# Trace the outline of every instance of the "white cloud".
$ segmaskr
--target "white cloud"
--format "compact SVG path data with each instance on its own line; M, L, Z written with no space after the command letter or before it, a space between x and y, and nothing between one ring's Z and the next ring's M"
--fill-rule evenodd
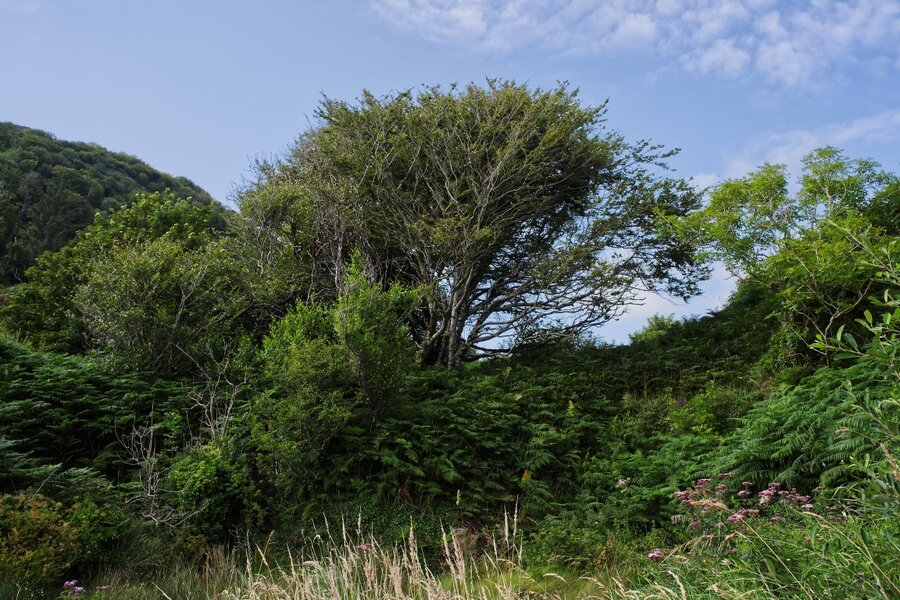
M719 172L705 172L694 174L692 178L694 187L700 189L712 186L726 179L742 177L765 163L786 165L789 173L794 177L800 174L803 157L813 150L823 146L833 146L843 150L851 157L868 157L856 154L855 150L877 144L889 144L900 141L900 109L884 111L845 122L833 123L814 129L800 129L764 135L738 151L723 156ZM892 171L895 165L885 164L885 168Z
M638 49L652 56L678 61L687 71L733 78L755 75L778 86L802 87L815 85L841 67L856 67L872 59L900 63L900 0L808 0L804 2L781 3L771 0L370 0L377 14L397 28L410 31L428 39L486 52L506 52L533 45L552 52L587 54L613 53Z
M712 72L718 72L731 77L739 75L751 61L750 53L735 45L733 40L721 39L715 41L712 45L696 52L683 56L683 62L688 70L697 71L704 74Z
M691 178L691 182L695 189L701 190L716 184L721 180L718 174L709 172L695 174Z

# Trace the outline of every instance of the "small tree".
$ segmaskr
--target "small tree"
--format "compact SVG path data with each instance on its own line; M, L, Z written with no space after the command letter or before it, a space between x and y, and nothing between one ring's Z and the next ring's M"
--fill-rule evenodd
M336 304L328 306L313 302L299 303L294 310L273 325L264 342L261 362L270 386L254 400L251 429L261 468L271 475L269 479L281 493L293 495L308 489L306 482L313 476L321 456L335 436L355 417L375 426L404 388L406 377L414 364L415 352L404 317L415 302L418 294L395 285L386 291L369 283L362 269L360 257L356 256L348 267L340 297Z
M856 235L846 235L848 231L858 234L870 229L877 235L888 233L893 226L886 217L895 211L897 178L871 161L847 158L835 148L823 147L805 156L797 193L790 193L786 166L766 164L743 178L726 181L712 189L706 207L690 215L672 220L683 235L702 248L704 260L721 260L733 274L761 283L773 292L781 303L783 324L803 336L808 332L824 338L829 338L845 317L857 309L872 289L872 268L860 258L861 247Z

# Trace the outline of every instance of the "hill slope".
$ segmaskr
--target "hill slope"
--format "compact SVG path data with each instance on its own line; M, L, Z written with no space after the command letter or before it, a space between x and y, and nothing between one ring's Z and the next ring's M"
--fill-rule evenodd
M0 285L21 281L25 271L43 251L56 250L72 239L77 231L90 223L98 211L106 212L130 202L135 192L171 190L179 197L190 197L200 204L218 206L208 193L184 177L174 177L156 170L137 158L123 153L115 153L95 144L59 140L48 133L6 122L0 122Z

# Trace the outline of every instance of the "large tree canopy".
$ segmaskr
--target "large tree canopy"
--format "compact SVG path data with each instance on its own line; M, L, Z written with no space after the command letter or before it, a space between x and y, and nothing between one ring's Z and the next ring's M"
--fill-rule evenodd
M489 81L486 86L408 91L380 98L366 93L354 104L325 98L318 111L319 124L304 135L274 176L270 171L260 186L292 191L294 210L308 215L301 243L291 238L298 232L293 221L282 229L282 240L318 250L308 258L327 262L337 290L351 249L360 250L371 278L386 285L395 281L423 290L423 304L413 317L413 332L424 363L455 365L467 358L493 352L536 332L574 333L605 323L647 291L660 291L685 297L695 292L695 282L702 273L685 244L657 226L660 216L685 214L697 206L697 196L686 182L661 176L670 153L644 142L633 144L604 127L605 106L586 108L565 84L551 90L531 89L517 83ZM259 214L260 187L247 192L241 211Z

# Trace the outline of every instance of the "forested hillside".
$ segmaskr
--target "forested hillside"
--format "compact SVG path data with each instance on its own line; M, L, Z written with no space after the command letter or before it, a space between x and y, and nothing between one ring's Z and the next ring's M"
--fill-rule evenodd
M98 212L106 213L131 202L135 193L171 190L179 197L189 197L199 204L214 206L218 214L223 212L207 193L184 177L176 177L157 171L133 156L111 152L96 144L58 140L48 133L6 122L0 122L0 285L24 281L26 270L42 252L57 250L74 237L75 233L91 223Z
M606 128L604 107L588 107L565 85L547 90L493 80L482 87L429 88L348 102L325 99L314 124L280 160L258 165L258 177L239 194L240 212L225 215L171 192L145 193L95 219L63 246L38 258L26 279L0 296L0 591L10 597L185 598L894 598L900 596L900 429L900 183L896 174L827 146L808 154L798 175L770 164L702 191L668 171L669 151ZM649 291L689 298L716 264L726 265L739 284L722 309L682 321L659 314L626 345L601 344L595 334Z

